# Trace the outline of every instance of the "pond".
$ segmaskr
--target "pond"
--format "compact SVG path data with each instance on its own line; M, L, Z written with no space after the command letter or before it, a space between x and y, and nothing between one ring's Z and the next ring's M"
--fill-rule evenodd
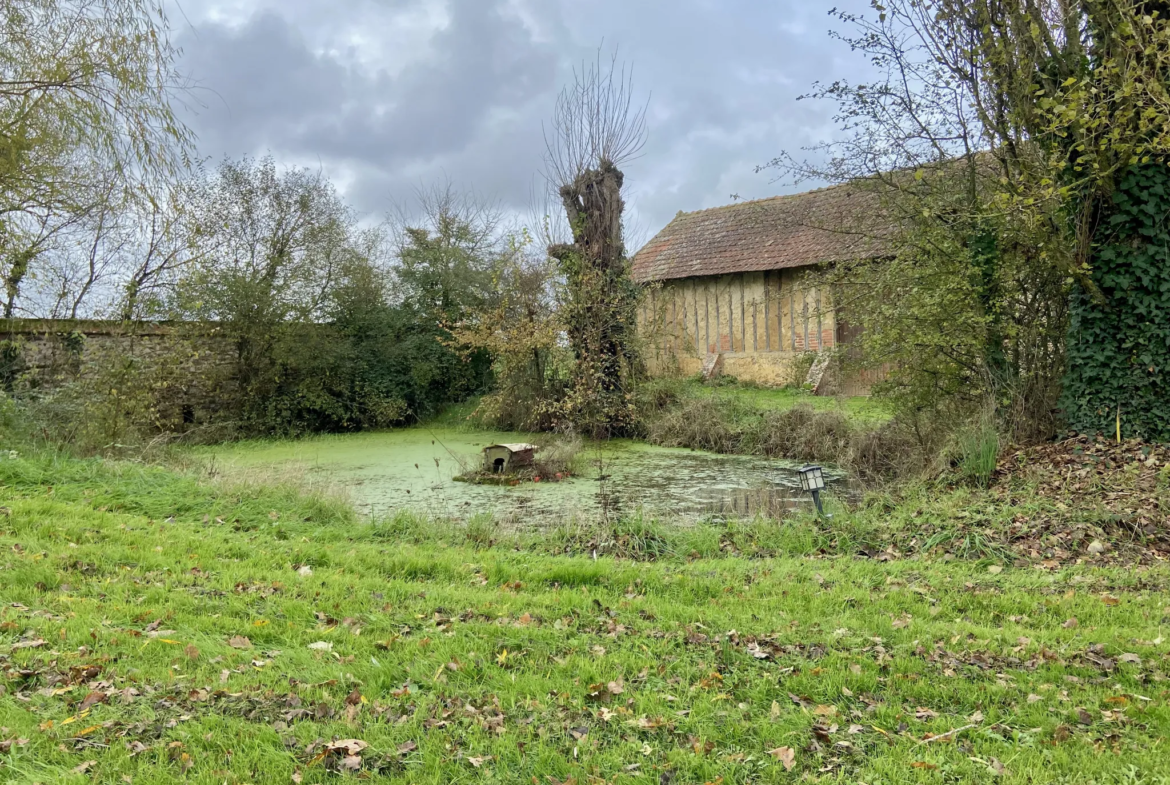
M245 443L201 450L222 474L268 472L298 477L312 485L340 486L361 512L379 517L403 508L439 517L463 520L483 512L522 526L544 527L567 519L633 512L639 509L685 521L711 516L750 517L759 514L775 517L810 504L809 496L800 490L796 462L657 447L629 440L586 445L579 455L577 477L561 482L525 482L516 486L476 485L453 480L468 466L477 466L481 449L491 444L523 441L522 434L415 428L382 432L318 437L297 441ZM827 469L831 488L845 489L843 476Z

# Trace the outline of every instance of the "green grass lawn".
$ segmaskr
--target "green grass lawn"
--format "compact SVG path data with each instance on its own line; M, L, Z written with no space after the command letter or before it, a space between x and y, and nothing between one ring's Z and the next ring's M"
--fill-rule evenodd
M876 425L886 421L891 417L887 404L869 397L819 396L804 390L789 388L771 388L737 382L726 384L706 384L689 379L682 388L689 394L699 396L723 396L759 410L781 411L800 405L806 405L822 411L837 411L858 424Z
M1170 569L1074 567L1050 571L968 561L783 556L753 559L663 550L654 562L550 555L551 549L488 544L489 537L429 538L416 525L359 521L343 506L283 489L213 487L164 470L66 460L4 459L0 472L0 782L313 783L361 779L406 783L883 783L1170 783L1170 645Z

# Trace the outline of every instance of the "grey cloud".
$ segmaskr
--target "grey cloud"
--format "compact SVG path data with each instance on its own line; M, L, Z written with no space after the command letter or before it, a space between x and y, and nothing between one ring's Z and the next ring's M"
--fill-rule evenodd
M636 224L652 234L676 212L727 203L733 193L745 198L771 195L787 188L753 169L781 152L812 144L830 134L829 107L794 100L818 79L827 81L865 67L825 35L827 6L805 0L679 0L667 1L600 0L587 4L566 0L353 0L345 5L319 0L234 0L231 7L206 0L187 12L193 23L183 36L186 69L206 87L205 108L192 118L203 153L214 157L271 151L277 158L299 164L321 163L359 209L378 214L422 183L443 177L497 198L519 212L529 205L534 179L540 174L543 149L542 123L551 113L557 89L582 58L592 58L602 40L635 64L636 88L652 94L650 138L644 157L628 165L627 180Z

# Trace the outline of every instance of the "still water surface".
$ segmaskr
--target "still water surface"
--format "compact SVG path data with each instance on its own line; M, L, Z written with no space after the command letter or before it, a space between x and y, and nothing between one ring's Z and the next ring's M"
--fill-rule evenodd
M691 520L713 515L749 517L758 514L777 516L810 503L800 489L795 462L658 447L627 440L587 446L578 457L579 476L564 482L525 483L514 487L483 486L453 481L465 465L475 465L484 446L525 440L514 433L415 428L373 433L318 437L298 441L250 443L208 449L219 470L230 476L233 471L260 468L288 470L317 484L340 485L362 512L381 516L402 508L461 520L483 512L521 525L544 526L571 518L594 517L604 510L621 513L637 510ZM841 484L840 475L829 472L831 482Z

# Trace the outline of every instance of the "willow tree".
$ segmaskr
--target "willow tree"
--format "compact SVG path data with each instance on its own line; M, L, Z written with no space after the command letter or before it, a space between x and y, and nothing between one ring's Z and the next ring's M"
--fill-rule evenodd
M61 226L72 226L78 214L93 214L110 195L110 181L117 182L125 194L148 201L155 186L172 178L187 163L193 136L176 118L171 107L171 96L185 84L175 65L179 52L170 42L170 27L162 8L152 0L6 0L0 6L0 256L6 288L5 316L12 316L20 287L42 249Z
M633 424L633 383L638 366L634 344L638 290L631 278L623 229L624 202L622 194L624 175L620 168L640 153L646 141L646 108L634 105L631 74L614 59L606 66L600 60L574 71L574 82L560 93L551 127L546 133L547 176L562 204L573 242L550 245L549 255L559 263L565 282L562 306L563 322L574 357L574 370L564 413L577 428L591 436L604 437L625 433Z

